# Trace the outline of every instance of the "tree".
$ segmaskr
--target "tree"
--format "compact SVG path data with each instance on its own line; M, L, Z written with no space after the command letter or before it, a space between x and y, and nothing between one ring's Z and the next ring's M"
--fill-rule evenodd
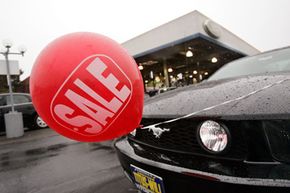
M13 75L11 76L12 90L14 92L21 92L21 88L23 87L22 83L23 84L20 80L20 75L22 75L24 73L22 69L20 69L20 74L18 75ZM9 89L7 81L7 76L5 75L0 75L0 93L5 93L9 92Z

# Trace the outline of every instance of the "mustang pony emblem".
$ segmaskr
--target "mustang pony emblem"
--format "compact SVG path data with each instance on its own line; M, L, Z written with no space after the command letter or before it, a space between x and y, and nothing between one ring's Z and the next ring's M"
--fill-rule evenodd
M163 128L165 129L163 129L159 127L155 127L154 125L150 126L148 128L149 133L151 131L153 131L153 136L154 134L155 138L160 138L163 132L168 132L171 130L169 129Z

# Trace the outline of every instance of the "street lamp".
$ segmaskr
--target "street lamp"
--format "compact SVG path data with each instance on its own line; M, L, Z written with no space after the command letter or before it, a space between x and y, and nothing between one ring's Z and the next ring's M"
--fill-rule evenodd
M24 46L19 47L18 52L11 52L10 50L13 44L10 40L3 40L3 44L5 48L0 53L2 55L5 57L7 76L7 82L9 87L9 91L11 106L11 112L8 113L4 115L5 120L6 132L7 137L9 138L22 136L24 132L23 124L23 120L22 113L20 112L16 112L14 106L14 101L12 87L10 73L10 66L8 56L11 55L20 55L24 56L26 49Z
M7 39L2 41L3 45L5 48L2 53L2 51L1 50L0 54L4 55L6 64L7 74L7 82L8 82L10 98L12 111L13 112L15 111L14 106L14 102L12 88L10 73L10 67L9 62L8 55L20 55L24 56L25 51L26 53L26 48L24 46L20 46L18 50L20 51L18 52L10 52L10 48L11 48L13 44L10 40Z

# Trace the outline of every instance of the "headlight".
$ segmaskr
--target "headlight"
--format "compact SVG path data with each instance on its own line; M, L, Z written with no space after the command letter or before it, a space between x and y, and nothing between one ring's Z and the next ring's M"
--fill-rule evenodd
M228 130L225 126L218 123L214 121L209 120L204 122L203 122L197 131L198 131L198 135L199 141L204 148L208 151L212 153L220 153L224 151L229 145L230 134Z

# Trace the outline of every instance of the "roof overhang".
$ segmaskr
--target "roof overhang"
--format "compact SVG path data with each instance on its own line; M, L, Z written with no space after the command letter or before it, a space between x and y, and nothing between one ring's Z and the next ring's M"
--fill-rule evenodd
M244 55L253 55L261 52L250 45L223 27L197 11L193 11L185 15L151 30L132 39L127 41L122 44L132 56L137 57L162 49L166 47L174 46L181 43L200 36L207 38L208 40L227 48L243 54Z

